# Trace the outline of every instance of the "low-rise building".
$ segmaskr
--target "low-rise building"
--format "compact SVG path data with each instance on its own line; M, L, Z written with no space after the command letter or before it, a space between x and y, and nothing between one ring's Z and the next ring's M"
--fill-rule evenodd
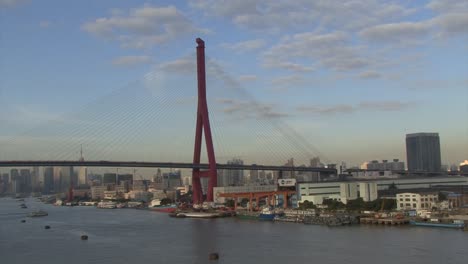
M377 199L377 183L373 182L327 182L325 183L300 183L297 188L298 196L298 202L301 203L307 201L312 202L317 205L322 204L324 200L329 199L339 201L345 204L349 201L361 198L365 201L372 201Z
M258 192L265 192L276 191L278 187L276 186L278 185L247 185L243 186L235 186L215 187L213 188L214 198L214 202L218 204L224 204L226 201L224 197L220 197L219 194L222 193L237 193Z
M91 189L91 197L93 200L97 200L104 199L104 192L108 190L107 186L92 186Z
M449 201L451 208L458 208L466 206L468 206L468 193L461 194L457 193L450 193L448 194L447 195L447 200Z
M149 202L153 197L153 196L151 192L143 191L131 191L127 193L125 193L124 198L127 199L138 201Z
M437 204L438 200L438 193L411 193L407 193L399 193L396 195L397 203L397 210L429 210Z

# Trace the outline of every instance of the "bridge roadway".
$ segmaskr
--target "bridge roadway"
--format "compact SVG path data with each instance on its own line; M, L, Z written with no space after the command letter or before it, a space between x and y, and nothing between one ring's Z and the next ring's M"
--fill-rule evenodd
M199 169L207 169L209 168L208 164L199 164L175 162L150 162L128 161L49 161L39 161L28 160L24 161L0 161L0 167L28 167L39 166L43 167L52 166L71 166L102 167L127 167L131 168L135 167L146 168L167 168L190 169L198 168ZM262 165L247 165L225 164L217 164L217 169L236 170L255 170L278 171L289 171L312 172L318 172L330 174L336 174L338 170L330 168L302 167L284 166Z

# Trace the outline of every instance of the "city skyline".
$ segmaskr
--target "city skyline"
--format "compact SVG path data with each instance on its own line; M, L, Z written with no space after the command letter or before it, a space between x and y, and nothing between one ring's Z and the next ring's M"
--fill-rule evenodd
M406 161L404 134L422 132L437 132L440 136L442 164L460 163L468 157L468 122L464 122L467 89L466 38L468 4L463 1L423 1L412 3L397 1L386 3L375 1L351 2L345 7L342 2L311 3L300 8L293 3L252 1L220 4L208 1L164 2L149 4L144 1L113 1L112 6L96 2L63 3L59 1L8 1L0 5L2 17L0 53L2 57L0 99L4 109L0 115L1 159L56 158L77 159L79 145L83 144L88 159L139 160L190 160L193 152L193 138L196 85L194 79L194 38L200 36L207 42L209 107L215 135L215 150L220 162L239 156L248 163L282 163L292 157L304 164L315 156L334 163L344 162L357 165L365 161L399 158ZM293 148L305 140L310 143L306 150L298 152ZM303 137L295 138L296 134L288 134L291 129ZM280 154L274 154L275 149L285 150ZM115 116L106 119L107 111Z

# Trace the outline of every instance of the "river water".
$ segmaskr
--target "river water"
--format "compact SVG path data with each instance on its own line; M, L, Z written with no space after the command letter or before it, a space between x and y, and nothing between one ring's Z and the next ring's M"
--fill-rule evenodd
M287 223L260 222L233 218L207 219L171 219L167 214L135 209L99 209L92 207L56 207L38 202L31 198L26 199L27 209L21 209L17 200L9 198L0 198L0 263L45 263L50 264L117 263L204 263L235 264L248 263L257 264L320 263L354 263L358 264L373 263L422 263L426 264L455 263L468 263L468 232L435 228L376 226L329 227ZM26 213L42 208L50 214L46 217L30 218L25 217ZM218 252L221 258L215 262L207 259L211 252ZM85 233L90 239L84 242L79 237ZM52 229L45 230L44 225L49 225ZM21 223L21 219L26 219L26 223Z

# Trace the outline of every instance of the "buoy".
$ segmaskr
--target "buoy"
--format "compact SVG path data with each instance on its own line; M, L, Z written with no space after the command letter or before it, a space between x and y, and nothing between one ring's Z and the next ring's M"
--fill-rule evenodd
M44 228L46 229L50 229L50 226L46 225Z
M27 221L25 220L21 220L22 223L25 223Z
M88 236L86 235L82 235L81 238L81 240L88 240Z
M219 257L218 253L210 253L209 258L209 260L218 260L219 258Z

